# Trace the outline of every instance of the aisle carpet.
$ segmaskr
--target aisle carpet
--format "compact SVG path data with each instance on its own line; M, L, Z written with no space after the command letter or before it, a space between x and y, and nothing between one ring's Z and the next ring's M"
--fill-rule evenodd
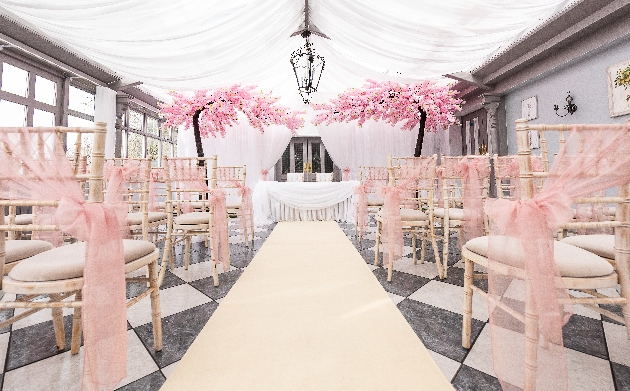
M216 311L165 383L161 390L453 390L452 386L439 369L418 337L389 297L361 256L335 222L293 222L278 224L263 246Z

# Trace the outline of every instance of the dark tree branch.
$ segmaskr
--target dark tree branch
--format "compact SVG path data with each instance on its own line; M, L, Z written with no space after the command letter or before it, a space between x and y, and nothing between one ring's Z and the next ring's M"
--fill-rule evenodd
M424 135L425 133L425 128L427 117L427 115L425 111L420 107L419 106L420 116L419 129L417 141L414 154L415 157L420 157L421 155L422 148Z
M204 153L200 134L199 121L200 114L205 109L203 108L196 110L192 118L194 134L197 153L199 158L204 158ZM203 163L200 159L199 163L200 167Z

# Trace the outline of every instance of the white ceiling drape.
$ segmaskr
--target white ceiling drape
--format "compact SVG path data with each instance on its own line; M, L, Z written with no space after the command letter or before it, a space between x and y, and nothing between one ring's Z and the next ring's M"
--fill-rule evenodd
M0 12L19 17L51 37L129 79L141 81L148 86L182 90L210 89L235 83L255 84L281 95L297 95L294 76L288 60L292 51L304 44L304 38L290 36L303 21L303 0L297 0L12 0L0 0ZM316 50L327 59L319 91L338 93L351 86L358 86L367 78L411 82L473 67L520 32L571 2L567 0L454 0L438 2L433 0L310 0L311 21L332 39L312 37Z

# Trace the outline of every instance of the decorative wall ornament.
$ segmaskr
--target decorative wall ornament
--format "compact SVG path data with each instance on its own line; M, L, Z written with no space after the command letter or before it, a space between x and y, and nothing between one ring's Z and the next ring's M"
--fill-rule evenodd
M607 75L609 91L609 100L610 116L613 117L630 114L630 59L611 66L607 68Z
M574 98L571 95L569 90L567 97L565 99L567 103L564 107L564 109L566 113L562 115L558 114L559 107L555 101L554 104L554 110L557 116L562 117L564 117L570 114L571 115L577 111L577 107L578 106L573 103Z
M528 120L532 120L538 118L537 101L537 96L532 96L532 97L522 100L522 113L521 117Z

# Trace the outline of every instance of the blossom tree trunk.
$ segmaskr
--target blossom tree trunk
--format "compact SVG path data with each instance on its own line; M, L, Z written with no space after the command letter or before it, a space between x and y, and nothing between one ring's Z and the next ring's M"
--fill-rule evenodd
M414 157L420 157L421 155L422 148L425 131L425 127L427 118L427 115L425 111L420 108L419 107L420 113L419 129L417 141L414 154Z
M195 140L197 155L200 159L204 157L204 153L201 138L199 123L199 119L200 115L203 110L203 108L197 109L193 115L192 119L194 136ZM199 162L201 166L203 162Z

